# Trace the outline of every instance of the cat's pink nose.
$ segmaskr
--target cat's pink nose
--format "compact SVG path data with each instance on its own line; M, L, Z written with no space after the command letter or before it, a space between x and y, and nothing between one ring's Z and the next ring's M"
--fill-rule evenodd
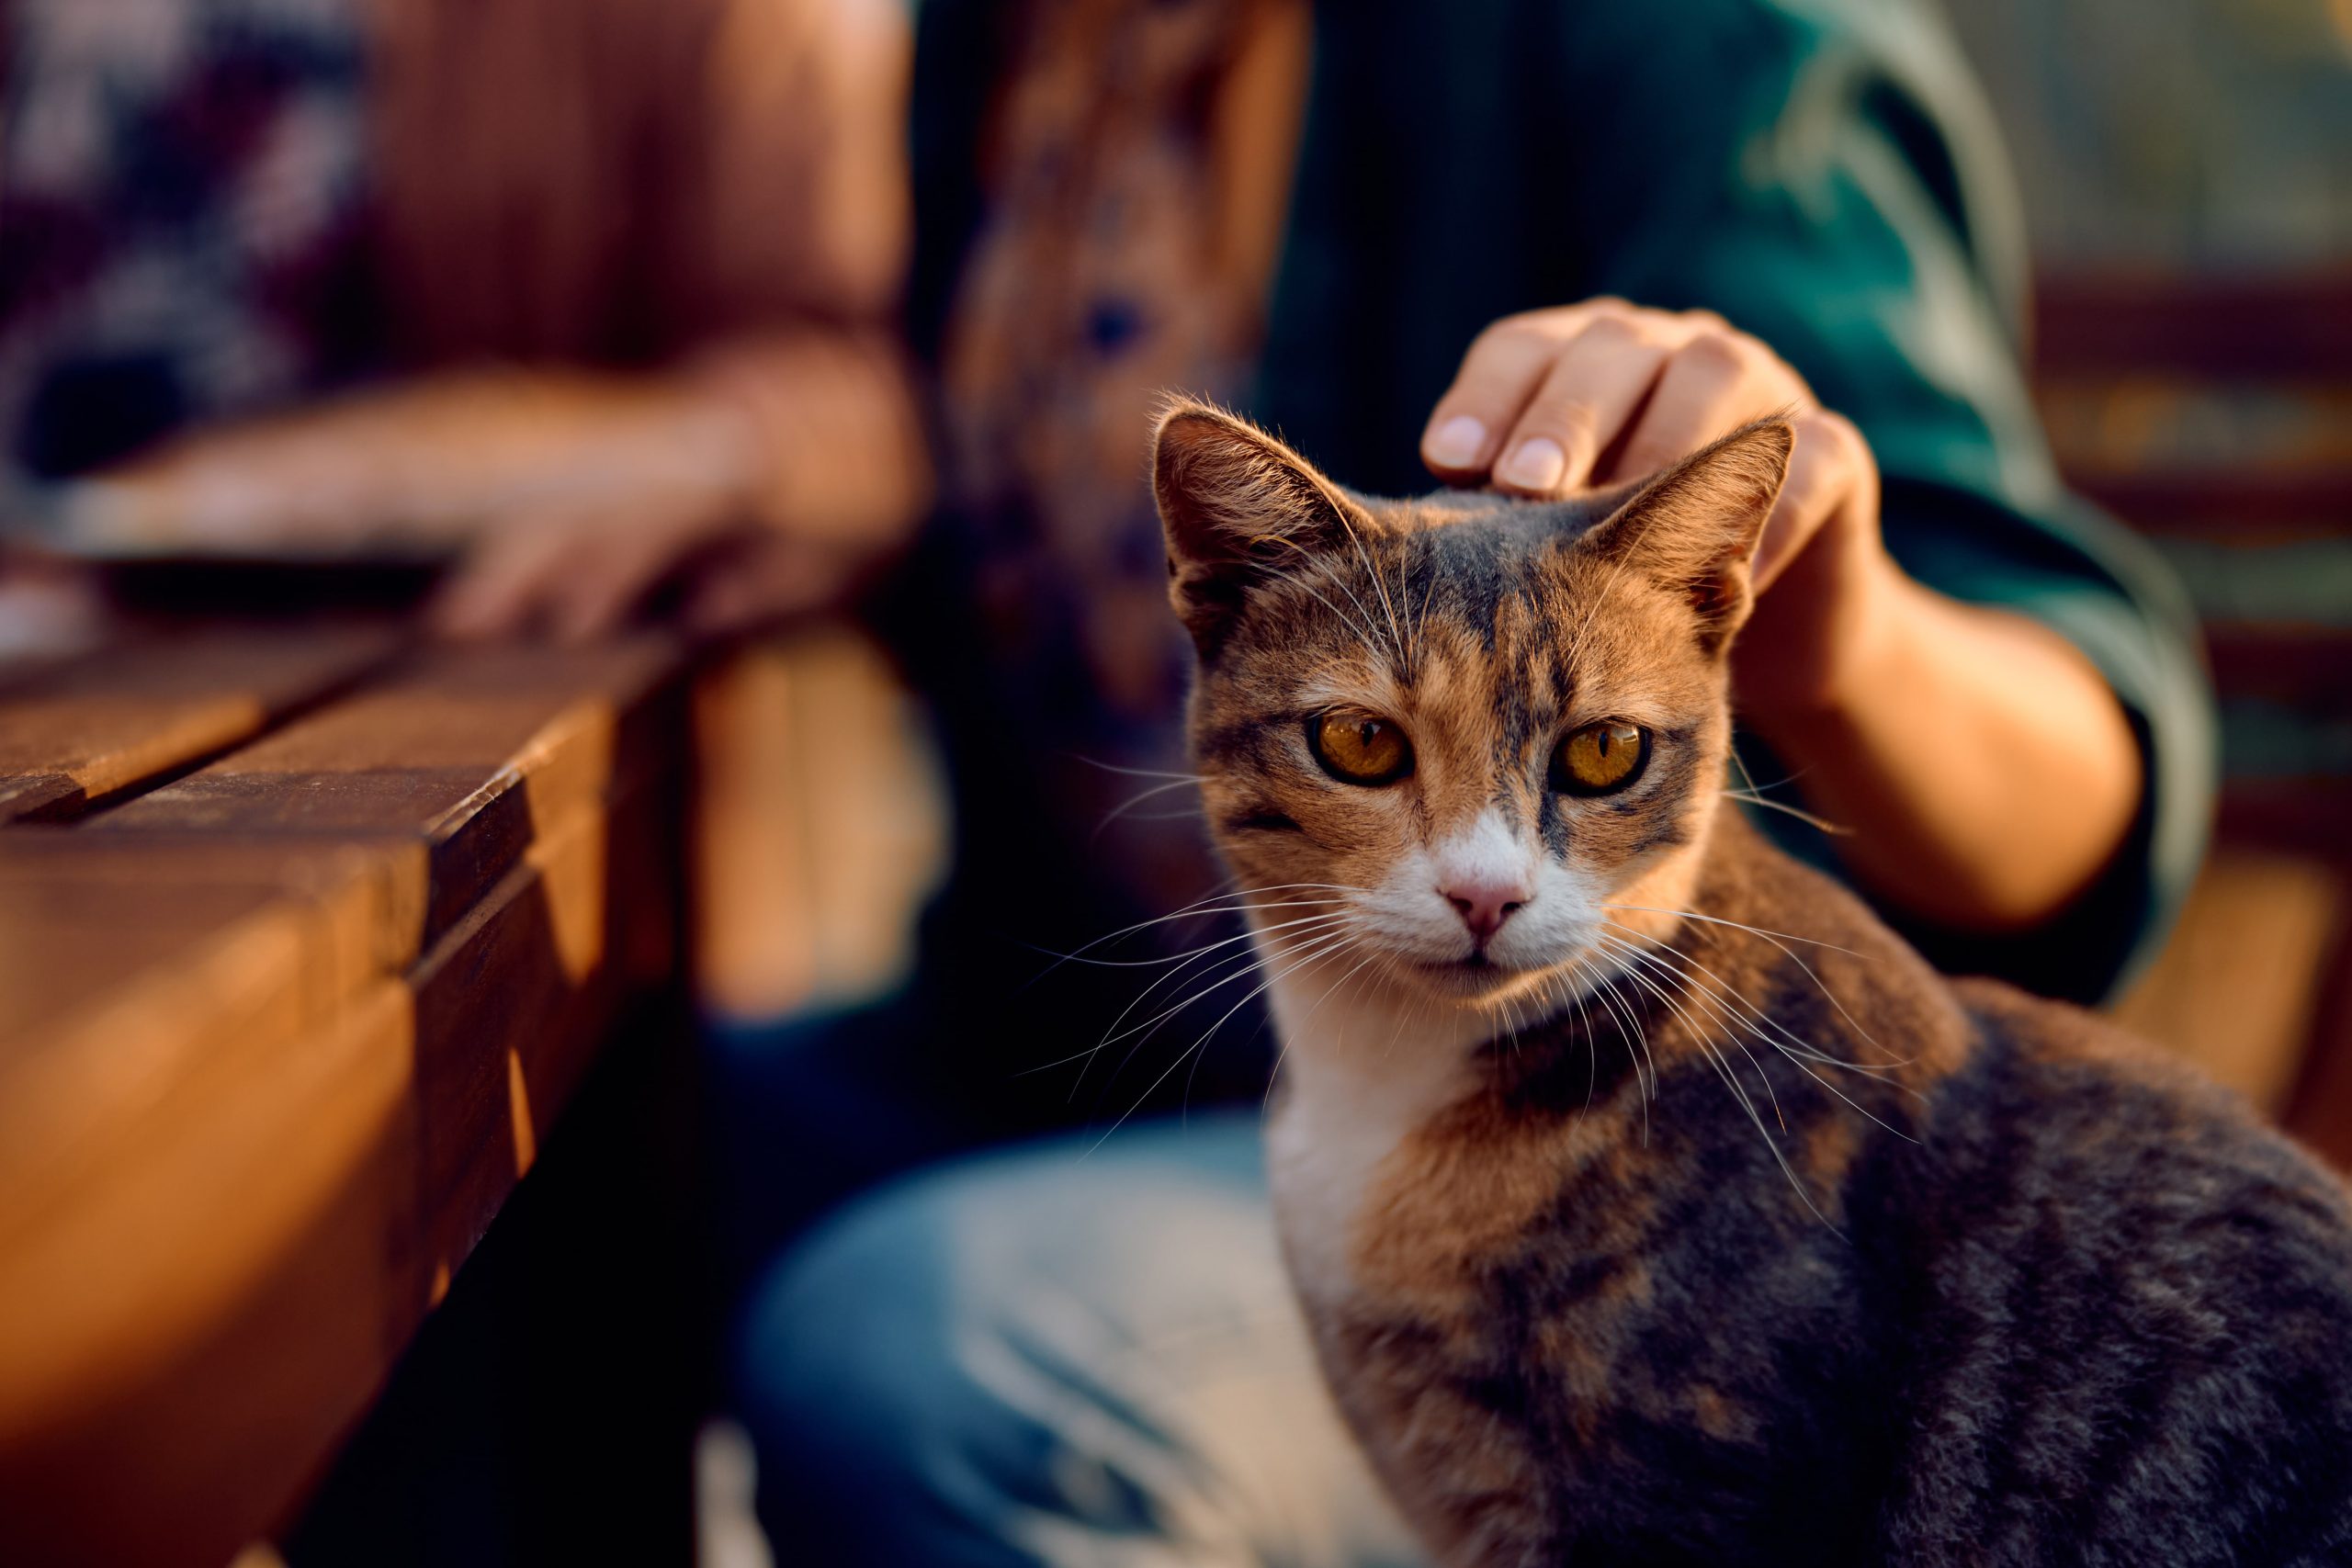
M1461 881L1441 887L1440 892L1459 914L1476 945L1482 949L1513 913L1523 908L1529 897L1528 889L1516 882Z

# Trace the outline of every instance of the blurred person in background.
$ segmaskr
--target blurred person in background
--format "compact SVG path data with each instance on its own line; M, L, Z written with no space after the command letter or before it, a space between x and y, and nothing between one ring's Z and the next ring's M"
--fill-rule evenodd
M1759 549L1760 600L1735 670L1749 767L1772 794L1851 829L1833 839L1775 812L1762 825L1851 880L1941 964L2080 998L2103 995L2160 933L2199 857L2211 796L2211 728L2187 610L2159 566L2058 485L2017 365L2023 247L1996 141L1953 46L1923 0L1683 0L1659 6L1204 0L927 0L920 13L912 141L918 225L910 336L938 388L943 504L880 614L937 718L954 789L958 852L910 993L884 1008L731 1040L718 1055L736 1147L790 1152L752 1188L792 1195L776 1234L844 1188L927 1160L934 1168L856 1200L782 1256L748 1297L735 1395L759 1447L763 1517L790 1560L870 1563L1408 1562L1416 1559L1328 1404L1277 1263L1256 1142L1268 1062L1241 954L1200 965L1118 1020L1172 955L1236 928L1169 921L1031 982L1047 960L1216 893L1202 833L1166 805L1186 790L1177 720L1189 654L1172 614L1144 456L1154 398L1171 386L1230 401L1352 486L1396 495L1445 480L1540 495L1637 477L1759 413L1792 407L1800 432L1792 479ZM942 1155L1077 1120L1084 1135L956 1161ZM1134 1028L1191 988L1209 995L1154 1037Z
M1239 984L1075 1085L1076 1062L1159 969L1067 966L1026 987L1044 960L1214 892L1204 836L1179 814L1184 670L1143 461L1152 400L1172 386L1237 403L1355 486L1398 494L1443 479L1541 494L1634 477L1770 408L1796 407L1804 432L1737 677L1757 776L1857 831L1832 842L1773 813L1765 823L1850 876L1941 962L2077 997L2101 994L2160 930L2199 852L2210 742L2184 616L2159 571L2056 485L2016 370L2018 240L1990 127L1921 0L1679 0L1671 7L1213 0L927 0L917 15L910 174L903 160L907 17L878 0L8 0L0 198L0 415L15 491L95 547L166 552L458 552L435 614L453 632L589 634L621 623L656 590L713 628L844 598L923 513L935 461L941 502L875 612L937 721L956 805L957 857L905 996L858 1014L722 1035L711 1062L746 1261L851 1188L1018 1134L1240 1098L1251 1108L958 1163L864 1200L774 1264L748 1298L736 1396L761 1448L763 1510L784 1560L822 1562L1410 1561L1324 1396L1276 1264L1254 1139L1269 1059ZM911 187L916 222L905 360L890 329ZM1129 962L1229 932L1163 924Z
M618 624L656 586L675 590L689 618L713 626L835 598L921 514L929 472L914 397L889 323L908 240L901 135L905 19L887 0L8 0L0 6L0 505L47 523L62 547L116 556L462 557L435 611L450 632L587 634Z

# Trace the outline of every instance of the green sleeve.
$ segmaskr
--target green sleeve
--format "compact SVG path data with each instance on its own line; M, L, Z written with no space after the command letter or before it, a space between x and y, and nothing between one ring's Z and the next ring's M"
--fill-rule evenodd
M2146 786L2139 819L2117 863L2090 893L2044 930L1996 942L1909 928L1946 966L1997 972L2050 993L2093 998L2113 988L2163 936L2204 851L2214 785L2214 727L2191 614L2178 586L2144 545L2061 488L2023 387L2011 328L2021 295L2022 253L2015 204L1992 125L1939 22L1911 0L1675 0L1659 6L1555 8L1589 138L1572 187L1587 226L1608 212L1626 215L1619 243L1592 245L1592 290L1666 308L1710 307L1773 346L1867 436L1884 475L1883 529L1891 553L1917 579L1950 595L2033 615L2072 640L2100 670L2129 712L2144 756Z

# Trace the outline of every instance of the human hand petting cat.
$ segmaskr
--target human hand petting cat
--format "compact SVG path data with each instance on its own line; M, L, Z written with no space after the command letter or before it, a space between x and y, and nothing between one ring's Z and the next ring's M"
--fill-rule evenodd
M2043 623L2004 609L1953 601L1908 577L1883 547L1878 468L1853 423L1821 406L1803 378L1765 344L1708 311L1668 312L1606 298L1507 317L1478 335L1424 430L1422 457L1442 479L1537 497L1644 479L1750 419L1783 411L1796 435L1786 480L1752 558L1753 612L1731 660L1739 716L1805 772L1807 804L1849 830L1840 851L1860 878L1912 912L1963 931L2018 931L2048 919L2092 884L2125 837L2144 787L2140 747L2110 687L2083 652Z
M1761 342L1708 310L1666 311L1602 298L1502 318L1478 335L1428 423L1420 447L1425 461L1441 478L1529 496L1558 496L1645 478L1748 420L1782 412L1796 434L1786 481L1750 564L1758 607L1735 663L1739 704L1751 719L1765 721L1837 707L1868 652L1899 575L1880 544L1878 471L1867 444L1849 419L1820 405L1803 378Z

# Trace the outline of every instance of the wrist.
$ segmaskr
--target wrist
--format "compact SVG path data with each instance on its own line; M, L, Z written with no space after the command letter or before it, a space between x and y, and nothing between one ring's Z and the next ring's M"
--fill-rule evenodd
M1909 685L1910 650L1940 603L1936 595L1905 574L1875 542L1842 577L1835 594L1801 602L1796 595L1767 599L1759 608L1760 638L1753 626L1737 664L1737 687L1742 720L1776 745L1801 750L1803 743L1843 733Z

